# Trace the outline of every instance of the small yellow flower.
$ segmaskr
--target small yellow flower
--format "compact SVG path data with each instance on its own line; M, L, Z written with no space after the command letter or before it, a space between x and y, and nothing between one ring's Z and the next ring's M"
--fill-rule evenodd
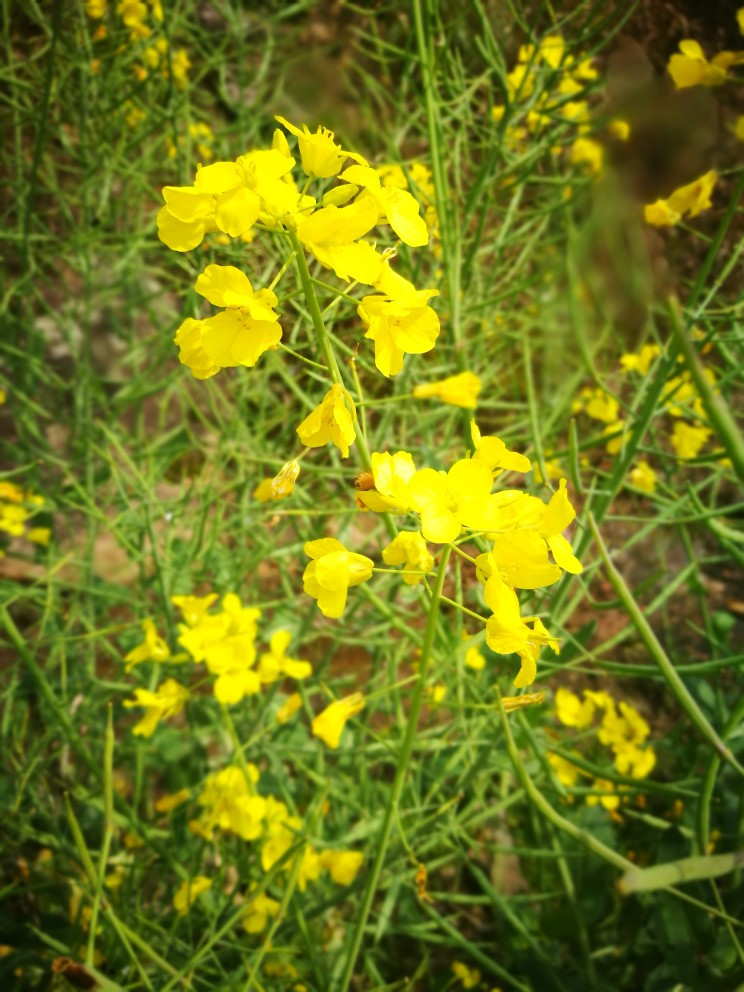
M317 600L321 612L328 618L339 618L343 613L346 601L348 588L359 584L371 578L374 562L365 556L348 551L340 541L332 538L325 538L309 542L304 545L305 554L312 559L307 566L303 575L303 588L306 593Z
M620 361L623 372L637 371L640 375L646 375L653 363L660 353L660 347L655 344L648 344L643 346L637 354L631 353L622 354Z
M570 159L572 164L582 166L596 178L601 177L604 166L604 147L594 139L581 137L575 140L570 149Z
M474 418L470 422L471 436L475 451L474 458L484 461L491 471L502 470L525 473L530 471L531 465L530 460L525 456L517 452L510 451L502 440L495 436L482 436Z
M670 440L677 457L685 460L695 458L706 443L711 434L711 430L701 425L689 424L682 420L676 420Z
M270 683L284 677L302 680L312 675L312 666L310 662L287 657L286 652L291 640L291 632L284 630L278 630L270 637L270 650L261 655L258 668L258 675L262 683Z
M626 121L621 119L617 119L610 122L608 126L608 131L610 135L620 141L626 142L630 137L631 129L629 123Z
M354 405L349 395L340 384L335 383L325 395L321 404L312 411L296 430L303 444L308 447L320 447L330 442L334 443L340 450L342 457L346 458L349 454L349 446L354 443L356 436L354 425L355 413Z
M167 644L158 634L153 619L147 618L141 623L145 636L144 641L131 650L125 657L126 669L127 674L138 664L151 660L160 663L170 659L170 651Z
M175 894L173 901L173 906L179 916L185 916L200 894L211 888L212 881L205 876L198 875L192 879L183 882Z
M561 784L570 788L575 785L579 777L580 771L578 767L560 755L553 752L548 751L546 757Z
M36 528L31 528L25 536L29 540L42 546L48 546L51 539L51 528L38 527Z
M741 53L721 52L708 61L699 43L691 39L685 39L679 43L680 52L671 56L666 69L672 78L677 89L687 88L699 85L710 86L720 85L726 81L728 67L739 62Z
M586 795L586 804L592 806L600 804L609 811L614 811L620 806L620 798L615 791L615 786L611 781L597 778L592 784L592 789L606 793L605 795Z
M408 485L416 470L411 454L405 451L398 451L396 454L373 452L371 456L372 473L375 489L366 489L358 493L357 502L360 508L366 508L376 512L407 513L410 503Z
M242 925L246 932L252 934L260 933L265 929L270 917L277 917L281 904L264 893L249 895L245 912L241 920Z
M188 789L184 788L173 794L169 794L162 797L155 803L155 811L162 813L167 813L171 811L189 800L192 792Z
M466 651L464 659L464 664L469 668L475 671L481 671L485 666L485 659L477 646L472 646Z
M302 706L302 698L300 694L296 692L289 696L276 713L276 719L278 723L283 724L287 723Z
M480 982L481 978L481 974L479 970L474 968L468 968L463 962L455 961L452 965L452 972L459 981L464 989L470 989L475 988Z
M340 851L326 850L321 853L320 858L324 867L328 869L332 879L336 884L347 886L353 883L364 861L364 855L360 852L345 850Z
M494 477L485 462L477 459L460 459L451 466L447 473L429 468L418 470L408 483L410 505L420 515L423 536L428 541L439 544L453 542L459 535L463 526L479 530L489 530L498 523L498 509L490 494Z
M403 577L404 582L409 585L415 585L421 582L424 577L423 573L430 572L434 565L434 560L428 549L425 541L419 531L400 531L389 545L382 550L382 557L386 564L394 566L399 565L405 566Z
M145 714L141 721L135 725L132 732L136 735L148 737L153 734L160 720L169 718L178 714L182 711L190 695L187 689L173 679L167 679L153 692L139 688L135 690L135 700L125 700L123 705L128 708L135 707L145 707Z
M595 706L591 698L585 698L583 703L577 695L562 687L557 690L555 698L556 713L560 721L566 726L583 729L589 726L594 721Z
M277 114L275 118L284 128L297 137L301 156L303 169L307 175L319 178L329 178L338 174L343 166L348 156L366 166L366 161L359 155L346 151L334 141L335 133L320 125L313 134L305 124L301 129Z
M420 384L414 387L413 395L417 398L437 398L447 404L465 408L475 408L481 387L480 377L469 371L432 383Z
M313 734L321 739L329 748L334 749L338 747L341 734L347 721L360 712L364 708L365 702L363 695L358 692L333 702L314 718L311 729Z
M667 200L660 199L651 204L644 207L644 220L653 226L674 226L685 216L692 218L696 217L703 211L711 207L711 195L718 177L715 170L711 170L697 180L674 191Z
M657 479L657 475L646 460L642 460L629 472L629 479L632 485L646 493L653 494L655 491Z

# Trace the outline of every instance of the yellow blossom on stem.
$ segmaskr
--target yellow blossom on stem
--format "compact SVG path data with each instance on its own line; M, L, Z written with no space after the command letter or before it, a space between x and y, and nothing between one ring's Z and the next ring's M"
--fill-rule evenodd
M474 968L468 968L463 962L455 961L452 965L452 972L461 984L463 988L468 989L475 988L480 982L481 978L481 974L479 970Z
M173 679L166 679L154 692L139 688L135 690L135 700L124 700L124 706L128 708L135 707L145 707L145 714L139 723L135 725L132 732L136 735L148 737L153 734L160 720L169 718L178 714L182 711L190 695L187 689Z
M360 852L348 850L325 850L319 855L322 865L327 868L333 881L337 884L347 886L352 884L356 878L364 860L364 855Z
M676 189L667 200L660 199L644 207L644 218L647 223L657 227L676 225L684 216L691 218L698 216L701 212L711 207L711 195L718 177L715 170L711 170L692 183Z
M413 247L419 247L428 244L428 231L426 223L419 214L419 205L415 198L406 190L391 185L383 186L375 169L361 165L352 165L341 174L341 179L364 189L366 193L360 194L360 200L369 200L374 203L378 213L377 223L386 221L402 242Z
M357 240L371 230L377 221L377 209L371 200L357 200L347 206L337 206L331 203L299 221L297 228L297 237L322 265L333 270L338 277L346 281L353 280L370 285L377 283L382 276L384 259L370 243Z
M308 564L303 575L303 588L306 593L317 600L321 612L328 618L339 618L343 613L349 587L357 585L371 578L374 562L365 556L348 551L341 542L333 538L324 538L305 543L304 551L312 559Z
M574 786L578 779L580 772L579 768L562 756L548 750L546 757L561 784L570 788Z
M480 377L469 371L432 383L420 384L414 387L413 396L417 398L437 398L447 404L465 408L475 408L481 387Z
M287 657L286 652L291 640L291 632L284 630L278 630L270 637L270 650L261 655L258 668L258 675L262 683L271 683L285 677L301 680L309 677L312 673L312 666L310 662Z
M381 280L377 284L383 295L365 296L358 307L358 313L367 328L365 337L375 342L375 365L384 376L395 376L402 370L404 354L422 354L432 350L440 332L439 317L426 301L439 293L436 289L418 290L407 280L391 271L388 264Z
M655 344L648 344L643 346L637 354L631 353L622 354L620 361L623 372L637 371L640 375L646 375L654 361L660 353L660 347Z
M525 456L517 452L510 451L502 440L495 436L482 436L475 420L470 420L471 438L475 449L474 458L484 461L491 471L502 470L513 471L525 473L530 471L531 465L530 460Z
M591 698L585 697L583 703L578 696L569 690L562 687L557 690L555 698L556 713L559 719L564 725L581 729L587 728L593 722L595 711L595 705Z
M241 920L242 925L247 933L254 934L262 932L267 925L270 917L276 917L280 909L280 903L266 895L264 892L253 895L256 885L254 884L247 898L245 912Z
M497 510L490 496L493 480L492 473L484 462L476 459L461 459L453 464L447 473L427 468L417 471L409 481L408 488L411 507L420 514L423 535L425 539L434 543L448 543L457 539L463 525L478 530L489 530L497 520Z
M359 713L364 708L365 702L363 695L358 692L333 702L314 718L311 729L313 734L318 737L331 749L336 749L339 744L341 734L348 720Z
M614 785L611 781L597 778L592 784L592 788L598 792L607 793L604 795L586 795L586 804L592 806L600 804L609 811L614 811L620 806L620 797L616 794Z
M296 692L291 694L277 711L276 716L277 723L283 724L287 723L302 706L302 698L300 694Z
M584 167L595 179L601 177L604 166L604 148L599 142L591 138L580 137L573 142L570 151L570 159L572 164Z
M301 129L290 123L283 117L275 114L275 119L287 130L297 137L300 151L303 169L307 175L319 178L329 178L338 174L343 166L345 161L349 157L365 166L367 162L359 155L346 151L334 141L335 133L320 125L314 133L310 131L307 125L303 125Z
M266 799L256 794L254 788L259 779L259 772L253 764L247 764L248 779L241 768L231 766L208 776L197 803L205 808L201 824L203 835L210 839L215 826L224 831L233 832L247 841L256 839L261 836L268 808Z
M434 565L434 560L427 547L425 540L418 531L400 531L389 545L382 550L382 557L386 564L394 566L403 565L410 571L404 571L402 576L405 583L409 585L416 585L424 578L424 574L415 574L430 572Z
M320 447L330 442L336 445L344 458L349 456L349 446L354 443L356 436L354 425L355 413L354 406L350 396L339 383L334 383L330 390L326 393L320 405L314 409L299 426L296 431L303 444L308 447Z
M167 813L188 801L191 795L191 790L184 788L173 794L166 795L160 798L155 804L155 811L162 813Z
M685 460L695 458L706 443L711 434L711 430L701 425L689 424L682 420L677 420L674 424L673 432L670 439L673 449L678 457Z
M199 875L189 880L183 882L175 894L173 901L173 906L179 916L185 916L200 894L211 888L212 882L208 877Z
M51 538L51 528L37 527L29 529L25 536L29 541L45 547L49 545Z
M742 61L744 53L720 52L709 61L706 57L699 43L692 39L685 39L679 43L679 52L671 56L667 65L667 70L672 78L677 89L687 88L699 85L710 86L720 85L726 81L728 68Z
M408 484L416 471L411 453L399 450L396 454L374 452L371 456L372 473L375 489L360 491L357 495L357 503L376 512L407 513L410 503Z
M655 492L657 477L656 473L646 460L641 460L637 464L629 473L629 480L633 486L647 493L652 494Z
M562 532L566 529L576 516L576 512L570 502L568 496L565 479L561 479L558 490L554 493L546 508L542 518L536 529L546 542L557 565L561 568L573 574L580 574L583 570L583 566L573 554L571 547Z
M170 651L167 644L158 634L153 619L147 618L141 623L145 636L144 641L131 650L125 657L126 670L127 674L138 664L148 661L165 662L170 658Z
M536 675L536 662L542 645L549 645L555 653L559 653L559 642L549 634L539 618L532 618L532 629L521 616L518 598L514 590L503 581L498 574L494 574L487 581L484 590L484 598L493 615L488 619L486 627L486 640L489 647L496 653L504 654L517 653L522 660L522 665L514 683L515 687L522 688L532 683Z
M171 602L181 611L185 623L190 627L197 627L210 608L219 598L217 593L211 593L204 597L188 596L171 596Z

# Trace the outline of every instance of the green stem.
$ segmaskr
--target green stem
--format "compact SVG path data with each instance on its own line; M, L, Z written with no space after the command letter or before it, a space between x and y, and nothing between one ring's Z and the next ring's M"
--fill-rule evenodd
M442 551L430 604L419 667L419 680L413 691L407 725L383 822L377 842L377 850L364 895L339 988L340 992L347 992L350 984L363 939L365 929L382 871L393 825L395 821L417 731L419 718L425 694L426 678L436 631L440 600L451 549L446 546Z
M308 307L317 339L323 353L325 361L334 384L342 384L340 372L324 323L320 307L314 289L313 282L308 268L303 246L294 232L290 231L289 235L294 251L294 256L303 291Z

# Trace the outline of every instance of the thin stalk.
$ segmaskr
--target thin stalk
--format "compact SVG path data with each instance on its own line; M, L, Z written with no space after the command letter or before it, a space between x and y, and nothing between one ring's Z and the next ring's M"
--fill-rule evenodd
M445 546L442 552L432 593L419 666L419 680L413 691L407 725L383 822L377 842L375 859L369 877L339 987L339 992L347 992L352 978L385 859L393 825L397 816L399 803L406 777L417 730L419 718L425 694L426 680L437 624L440 600L451 549Z

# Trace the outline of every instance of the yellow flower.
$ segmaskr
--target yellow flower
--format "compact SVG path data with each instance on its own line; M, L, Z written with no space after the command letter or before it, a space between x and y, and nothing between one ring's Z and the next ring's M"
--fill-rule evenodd
M24 533L25 527L25 522L29 515L27 510L23 506L5 504L0 507L0 531L4 532L12 536L20 536Z
M276 719L278 723L283 724L287 723L302 706L302 698L300 693L295 692L289 696L276 713Z
M417 471L407 483L411 508L420 514L423 535L426 540L435 543L450 543L459 536L462 525L478 530L488 530L497 520L496 506L489 496L493 481L491 472L483 461L472 459L460 459L446 472L425 468Z
M312 666L310 662L286 657L286 651L291 640L291 632L284 630L278 630L270 637L270 650L261 655L258 668L258 675L262 683L270 683L285 677L301 680L309 677L312 673Z
M391 543L382 550L382 557L386 564L394 566L403 564L408 571L403 571L403 581L409 585L417 585L425 575L416 573L430 572L434 565L434 561L421 534L417 531L400 531Z
M536 529L546 542L557 565L561 568L573 574L580 574L583 570L583 566L573 554L570 544L562 534L576 516L576 512L570 502L568 497L565 479L561 479L558 490L552 496Z
M276 800L272 797L268 797L265 802L265 837L261 852L261 863L264 871L268 871L276 861L282 858L296 840L298 835L302 828L302 822L299 818L291 816L285 804Z
M85 8L87 16L92 19L100 19L105 16L107 4L107 0L85 0Z
M596 178L602 175L604 163L604 147L594 139L581 137L575 140L570 149L570 159L572 164L584 167Z
M608 131L610 135L620 141L627 141L630 136L631 130L629 123L626 121L621 119L617 119L610 122L608 126Z
M655 472L646 460L642 460L629 472L629 478L632 485L645 492L651 494L655 492L657 477Z
M629 353L623 354L620 359L620 362L623 372L637 371L640 375L646 375L654 361L660 353L660 347L655 344L648 344L643 346L637 354Z
M181 610L185 623L190 627L198 626L209 609L218 600L218 594L211 593L204 597L188 596L171 596L171 603Z
M598 387L593 389L587 386L581 392L580 396L572 406L573 412L583 411L593 419L606 423L613 423L618 419L619 406L618 401Z
M506 712L510 712L533 705L538 705L544 703L545 695L544 691L539 693L522 694L514 697L508 696L502 697L501 702L503 707Z
M170 651L167 644L158 634L153 620L148 618L141 623L145 636L144 641L131 650L125 657L126 669L127 674L136 665L146 661L164 662L170 658Z
M188 80L188 70L192 64L185 48L180 48L173 52L171 63L171 69L174 81L179 88L184 89Z
M563 470L556 460L544 460L544 464L547 480L559 480L564 474ZM532 468L534 475L535 482L541 483L547 481L543 478L538 461L532 462Z
M305 592L313 598L317 599L320 610L327 618L339 618L343 613L346 601L348 588L359 584L371 578L374 562L365 556L348 551L341 542L333 538L325 538L305 543L304 551L312 559L308 564L303 575L303 587Z
M711 194L717 180L717 172L711 170L693 182L674 191L667 200L660 199L651 204L644 207L644 218L648 224L659 227L676 225L684 215L692 219L711 206Z
M350 205L340 207L331 203L299 221L297 228L297 236L304 245L324 266L333 270L338 277L346 281L353 280L370 285L377 283L382 276L384 258L369 243L357 240L370 231L377 221L378 213L373 201L358 199Z
M711 61L707 60L699 43L691 39L685 39L679 43L680 53L671 56L666 68L678 89L700 85L713 86L726 82L728 66L738 63L738 53L722 52L716 55Z
M437 398L447 404L465 408L475 408L481 387L480 377L471 372L467 371L434 383L420 384L414 387L413 395L417 398Z
M296 480L300 472L300 465L295 459L284 464L275 477L262 480L253 492L253 497L262 502L282 499L288 496L293 492Z
M245 912L241 921L243 927L247 933L254 934L262 932L265 928L270 917L276 917L280 909L280 903L263 893L259 893L255 895L249 895ZM256 887L254 883L252 892Z
M486 626L486 641L490 649L496 653L505 654L516 653L520 656L522 663L520 670L514 681L515 687L522 688L532 683L536 676L536 664L541 645L548 645L555 653L559 653L559 642L549 634L539 618L531 618L532 629L521 616L518 598L514 590L503 581L498 574L494 574L487 580L484 590L484 600L493 614L488 620Z
M173 901L173 906L179 916L185 916L200 894L211 888L212 883L210 879L205 876L198 875L194 878L183 882L175 894Z
M360 852L348 850L337 851L333 850L326 850L321 853L320 858L323 866L328 869L332 879L336 884L347 886L353 883L364 861L364 855Z
M479 578L484 581L496 571L507 584L520 589L535 589L550 585L559 580L563 572L559 566L548 560L548 547L544 539L536 530L525 528L502 532L494 542L492 551L478 556L476 560Z
M465 666L475 671L481 671L485 666L485 659L477 646L472 646L465 652L464 662Z
M29 530L25 536L31 542L44 546L48 546L51 539L51 528L37 527Z
M711 435L711 430L701 425L689 424L681 420L676 420L670 441L677 456L682 459L691 459L696 457Z
M407 513L409 506L408 484L416 471L411 454L404 451L399 451L395 454L374 452L371 456L372 471L375 488L357 493L357 503L376 512Z
M366 166L366 161L359 155L346 151L334 141L335 133L320 125L313 134L305 124L301 129L291 124L283 117L275 114L275 119L285 128L298 138L303 170L307 175L319 178L329 178L339 173L348 156Z
M349 456L349 446L354 443L356 436L354 421L356 415L353 402L341 384L335 383L325 395L320 405L314 409L296 430L303 444L308 447L320 447L330 442L336 445L344 458Z
M155 811L162 813L167 813L171 811L189 800L192 792L188 789L184 788L173 794L166 795L160 798L155 804Z
M384 376L396 375L402 370L404 354L422 354L432 350L440 332L439 318L433 309L427 305L428 299L439 294L435 289L416 290L411 283L395 273L387 266L382 278L377 284L383 295L365 296L358 307L358 313L367 328L365 337L375 342L375 365Z
M166 679L154 692L139 688L135 690L135 700L124 700L124 706L128 708L135 707L145 707L145 714L141 721L135 725L132 732L136 735L148 737L153 734L160 720L169 718L178 714L182 711L190 695L187 689L173 679Z
M491 471L500 470L514 471L525 473L530 471L531 465L530 460L524 455L509 450L501 439L495 436L482 436L474 419L470 421L471 437L475 451L474 458L484 461Z
M277 303L276 296L269 290L254 292L247 276L234 266L208 265L196 280L195 289L211 303L229 308L203 320L186 319L179 328L174 339L179 348L179 360L190 367L195 378L208 378L224 367L253 367L265 351L276 346L281 338L282 332L278 315L273 308Z
M553 752L548 751L546 757L561 784L568 787L573 787L577 782L580 772L577 766L561 756Z
M586 804L592 806L600 804L609 811L616 810L620 804L620 798L615 792L615 785L610 781L597 778L592 784L592 789L606 793L606 795L586 795Z
M329 748L334 749L338 747L341 734L348 719L356 715L364 708L365 702L363 695L359 691L333 702L314 718L311 728L313 734L321 739Z
M481 977L479 970L468 968L463 962L455 961L452 965L452 971L456 977L465 989L470 989L474 988L480 983Z
M382 186L380 178L375 169L361 165L353 165L345 170L340 177L344 181L364 189L365 193L360 195L360 200L370 200L374 203L378 213L377 223L387 221L400 240L412 247L419 247L428 244L428 231L426 223L419 215L419 204L413 196L405 190L392 185Z
M256 839L261 836L268 810L268 800L256 794L254 788L260 777L255 765L247 764L248 779L241 768L231 766L208 776L197 802L206 809L201 821L191 821L198 824L198 833L209 840L215 827L235 833L247 841Z
M585 697L583 703L577 695L567 689L560 687L556 693L555 700L556 712L559 719L564 725L581 729L588 727L593 722L595 711L595 706L591 698Z
M308 845L303 854L298 877L298 888L304 893L308 881L316 881L320 876L322 871L323 865L320 854L312 847Z

